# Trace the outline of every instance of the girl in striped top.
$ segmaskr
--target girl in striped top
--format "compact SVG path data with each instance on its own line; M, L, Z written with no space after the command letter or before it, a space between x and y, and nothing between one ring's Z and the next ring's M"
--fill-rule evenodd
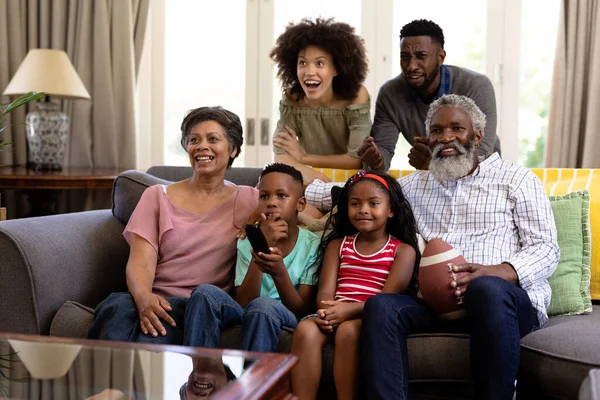
M300 322L293 335L292 353L300 359L292 371L292 386L294 394L301 399L315 399L321 377L322 350L326 343L334 342L334 378L338 399L352 399L358 397L358 342L364 303L369 297L382 292L416 294L418 265L420 258L417 241L415 220L409 204L405 198L398 182L387 174L376 171L362 171L349 179L336 202L337 210L330 217L326 225L326 231L332 229L323 239L320 248L323 260L319 274L319 285L316 314Z

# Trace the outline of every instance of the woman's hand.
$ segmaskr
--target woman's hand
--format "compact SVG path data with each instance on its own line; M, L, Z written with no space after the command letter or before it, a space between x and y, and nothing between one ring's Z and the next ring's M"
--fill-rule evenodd
M274 145L284 151L289 155L299 162L303 163L303 158L305 155L296 136L296 132L290 127L286 125L284 130L277 132L275 137L273 141Z
M160 333L162 336L166 336L166 331L160 320L161 319L173 327L177 326L174 320L168 313L172 308L167 300L161 296L150 292L140 295L134 299L138 309L141 329L144 334L149 334L155 337Z
M316 171L307 165L305 168L301 168L299 169L303 176L304 185L306 186L310 184L316 179L318 179L324 182L331 182L331 181L327 176L320 172Z

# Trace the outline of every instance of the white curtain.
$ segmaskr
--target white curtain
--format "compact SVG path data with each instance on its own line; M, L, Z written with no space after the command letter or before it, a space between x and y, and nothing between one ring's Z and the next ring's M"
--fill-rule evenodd
M546 167L600 168L600 93L600 8L598 0L562 0L559 24L559 31L555 61L549 120L549 127L546 150Z
M136 131L134 97L137 74L143 46L150 0L0 0L0 90L4 90L30 48L52 48L65 50L69 56L91 96L91 100L64 101L63 108L71 118L71 137L64 165L78 167L107 167L124 169L135 168L136 161L135 138ZM26 142L23 126L2 132L4 139L12 142L12 150L0 153L0 165L24 165L27 159ZM12 122L23 122L26 110L19 110L12 115Z
M139 399L160 398L162 393L151 393L150 380L150 373L152 369L162 368L161 359L145 350L139 350L123 348L92 347L83 347L79 353L65 376L56 379L40 380L32 378L25 366L19 359L17 354L13 356L13 361L0 366L9 379L0 379L4 392L0 388L0 398L5 395L12 399L45 400L55 399L74 400L84 400L109 389L122 393L118 398L129 399ZM0 352L6 355L5 351L11 348L4 343L0 343Z

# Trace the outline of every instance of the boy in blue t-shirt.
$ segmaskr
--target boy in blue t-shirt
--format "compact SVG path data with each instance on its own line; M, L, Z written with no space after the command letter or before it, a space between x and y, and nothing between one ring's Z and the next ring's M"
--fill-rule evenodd
M263 169L258 186L261 221L260 227L270 247L270 254L255 253L247 239L239 239L235 281L235 301L227 293L212 285L201 285L192 292L192 296L200 296L204 299L193 313L202 328L193 333L192 345L204 347L218 347L221 330L232 325L242 325L241 349L245 350L271 352L277 351L279 335L283 327L295 328L299 318L312 311L317 288L314 276L319 263L318 251L320 240L315 234L298 226L298 213L305 209L306 203L301 173L292 166L274 162Z

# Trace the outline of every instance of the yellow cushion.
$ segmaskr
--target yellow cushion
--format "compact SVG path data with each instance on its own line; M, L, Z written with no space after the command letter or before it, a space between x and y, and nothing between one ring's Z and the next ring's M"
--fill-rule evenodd
M600 170L594 169L540 168L531 169L540 179L543 183L548 195L562 195L579 190L585 189L589 191L590 197L590 218L592 237L591 288L590 286L591 298L595 300L600 300ZM315 168L333 181L338 182L344 182L359 170L352 170ZM410 170L390 170L389 174L396 178L408 175L414 171Z

